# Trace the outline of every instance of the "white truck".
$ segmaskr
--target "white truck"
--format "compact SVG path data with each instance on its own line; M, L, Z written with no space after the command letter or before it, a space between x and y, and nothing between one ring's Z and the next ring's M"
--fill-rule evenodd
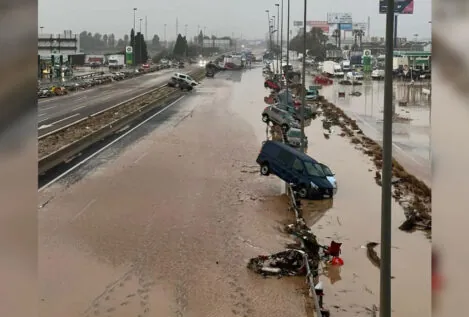
M333 61L324 61L323 64L322 68L322 72L325 76L330 77L344 77L344 72L343 72L341 67L340 64Z
M110 70L119 70L125 67L125 57L123 54L119 54L117 55L110 55L108 58L108 65Z

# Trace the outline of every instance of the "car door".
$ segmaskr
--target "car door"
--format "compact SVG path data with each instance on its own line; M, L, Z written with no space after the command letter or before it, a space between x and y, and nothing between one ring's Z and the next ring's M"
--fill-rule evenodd
M293 180L293 174L291 169L292 164L294 160L294 156L288 151L284 149L280 149L277 159L278 164L277 165L278 170L277 175L279 177L283 180L288 183L291 183Z
M292 165L292 182L295 184L299 184L301 180L301 176L304 175L305 168L303 162L297 158L296 157Z

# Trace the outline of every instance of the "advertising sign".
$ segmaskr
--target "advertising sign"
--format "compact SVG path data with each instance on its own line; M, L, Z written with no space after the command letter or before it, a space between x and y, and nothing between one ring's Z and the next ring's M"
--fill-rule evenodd
M126 46L125 51L126 55L125 58L127 64L132 65L133 63L133 50L132 46Z
M320 28L324 33L328 33L329 31L329 25L327 21L306 21L307 26L311 28ZM293 23L294 27L302 28L303 26L303 21L294 21Z
M312 28L319 28L325 33L329 33L329 25L327 21L307 21L308 26L309 26Z
M360 30L365 32L366 30L367 32L368 24L366 22L362 22L360 23L353 23L353 30Z
M413 14L414 12L414 0L395 0L394 7L394 13L401 14ZM379 13L382 14L386 14L387 12L387 0L380 0L379 3Z
M353 30L353 26L352 23L344 23L340 24L340 30L345 31L351 31Z
M344 23L345 24L349 24L353 23L352 18L352 14L350 13L327 13L327 22L330 24L340 24Z

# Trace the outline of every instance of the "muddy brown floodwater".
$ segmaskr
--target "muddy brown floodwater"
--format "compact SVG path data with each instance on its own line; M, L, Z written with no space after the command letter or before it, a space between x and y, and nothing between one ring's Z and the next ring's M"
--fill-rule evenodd
M40 242L39 272L40 276L40 315L50 317L77 316L214 316L307 316L303 291L304 279L263 279L246 269L248 259L259 254L282 250L287 239L276 229L293 218L287 213L285 198L278 195L278 181L260 177L255 161L260 143L253 128L245 119L251 112L237 112L237 108L256 101L252 106L256 110L255 127L261 127L259 116L262 99L252 99L245 91L251 91L262 97L262 82L256 78L256 86L251 87L252 82L237 82L217 78L206 81L197 93L183 101L174 115L145 137L124 150L121 154L88 173L82 180L69 186L57 184L40 193L40 204L50 201L39 210ZM241 105L229 101L242 99L246 104Z
M276 177L261 177L255 161L266 130L260 116L268 90L263 90L261 69L254 69L243 73L224 73L204 82L194 95L184 100L175 114L146 136L86 175L83 179L72 185L56 184L41 192L39 204L47 203L39 210L40 242L39 250L40 302L40 315L50 317L77 316L108 316L112 317L177 316L217 317L222 316L312 316L304 295L304 278L264 279L245 268L249 258L283 250L290 239L279 232L282 226L293 221L293 215L287 211L287 199L281 194L282 184ZM344 265L341 272L330 272L336 281L339 273L342 279L326 286L325 303L331 308L333 316L366 316L373 304L378 305L379 270L369 260L364 246L369 242L379 242L380 204L380 187L375 184L372 162L345 139L333 134L329 140L323 139L320 121L315 121L307 129L310 145L308 154L326 163L336 172L340 189L335 199L309 203L304 214L322 242L327 243L332 239L342 242ZM430 312L430 243L422 233L407 234L397 229L405 216L399 204L393 204L393 306L396 316L428 316Z

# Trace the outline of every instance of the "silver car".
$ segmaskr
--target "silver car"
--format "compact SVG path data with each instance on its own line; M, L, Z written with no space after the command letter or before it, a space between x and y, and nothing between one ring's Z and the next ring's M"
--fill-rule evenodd
M272 122L277 125L281 127L283 131L287 131L291 128L301 128L298 122L290 113L286 111L271 105L266 107L262 113L262 121L266 123Z
M287 133L286 135L288 144L293 147L297 148L301 146L301 130L297 128L290 128ZM306 135L305 137L305 147L309 146L308 145L308 139Z

